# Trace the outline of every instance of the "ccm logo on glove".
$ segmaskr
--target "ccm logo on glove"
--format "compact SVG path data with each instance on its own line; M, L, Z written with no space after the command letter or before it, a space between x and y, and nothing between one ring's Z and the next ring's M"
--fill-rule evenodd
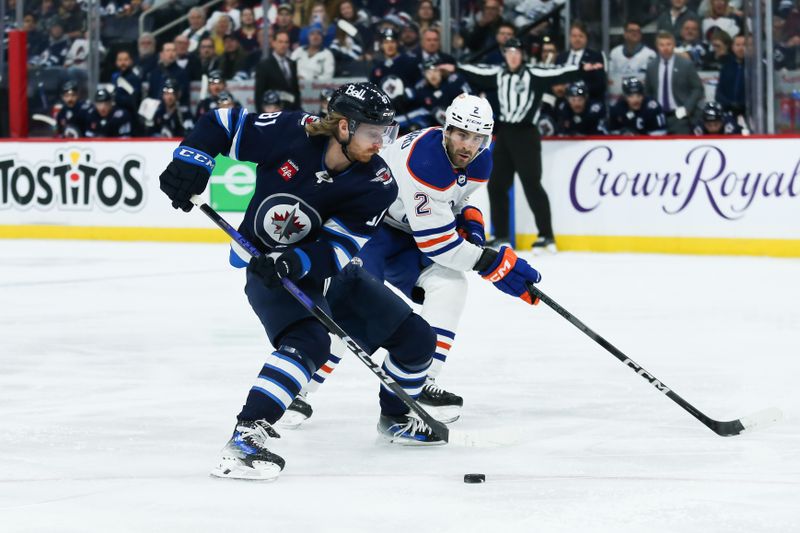
M216 164L215 159L204 153L202 151L196 150L183 146L179 146L173 153L173 158L181 160L185 162L206 168L211 172L214 168Z

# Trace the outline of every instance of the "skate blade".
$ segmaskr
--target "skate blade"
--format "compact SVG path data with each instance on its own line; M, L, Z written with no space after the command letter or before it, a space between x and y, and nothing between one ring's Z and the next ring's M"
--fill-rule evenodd
M442 423L447 424L453 423L459 419L462 407L460 406L435 406L420 402L420 403L430 414L434 419Z
M280 420L276 424L276 426L287 429L295 429L302 425L309 418L301 413L294 411L286 410Z
M264 466L258 469L247 467L237 460L224 460L210 472L211 477L258 481L274 481L279 475L281 471L280 467L271 463L264 463L257 461L253 464L261 464Z
M391 444L402 446L415 447L425 447L445 445L447 442L441 440L437 441L420 441L413 439L392 436L379 432L379 437L383 440Z

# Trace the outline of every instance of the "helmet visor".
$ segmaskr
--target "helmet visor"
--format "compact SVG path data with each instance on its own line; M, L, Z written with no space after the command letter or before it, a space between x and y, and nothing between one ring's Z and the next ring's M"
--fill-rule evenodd
M394 122L388 125L359 124L354 133L354 138L360 143L364 143L373 145L377 144L382 146L391 144L396 140L399 129L398 123Z

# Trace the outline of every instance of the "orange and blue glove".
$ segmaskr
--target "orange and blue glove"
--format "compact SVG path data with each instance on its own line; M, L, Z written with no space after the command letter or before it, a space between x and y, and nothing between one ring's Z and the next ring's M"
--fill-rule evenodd
M483 278L492 282L496 288L507 294L517 297L532 305L537 305L540 301L531 292L528 287L529 283L538 283L541 279L541 274L527 263L524 259L519 258L511 248L504 246L498 252L486 247L482 256L476 265L476 269Z
M473 206L467 206L462 209L460 214L456 216L456 225L458 234L464 239L473 244L480 246L485 244L485 227L483 216L480 210Z

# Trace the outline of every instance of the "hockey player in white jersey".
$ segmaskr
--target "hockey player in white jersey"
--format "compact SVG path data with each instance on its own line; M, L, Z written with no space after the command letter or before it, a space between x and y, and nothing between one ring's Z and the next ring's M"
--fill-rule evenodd
M436 379L454 343L458 323L464 307L468 284L465 272L475 270L501 290L530 304L536 304L525 284L538 282L541 275L506 246L498 251L484 247L485 235L481 211L469 204L470 195L487 182L491 173L492 157L488 149L494 124L492 110L486 99L462 93L447 107L445 127L433 127L409 133L381 151L399 187L398 198L390 207L382 225L357 256L365 269L378 278L389 282L422 307L420 313L437 333L436 353L418 400L442 422L454 422L460 415L463 399L437 386ZM312 414L306 395L316 389L334 369L344 351L342 344L332 343L332 356L290 406L281 422L285 427L295 427Z

